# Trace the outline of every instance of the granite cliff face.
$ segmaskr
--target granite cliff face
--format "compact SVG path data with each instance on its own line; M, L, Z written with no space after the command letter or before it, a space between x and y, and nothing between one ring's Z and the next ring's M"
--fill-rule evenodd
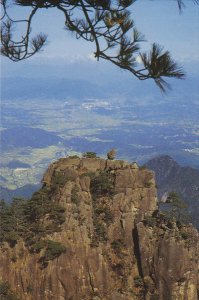
M135 163L131 164L123 161L96 159L63 158L49 166L43 178L43 188L47 189L51 195L49 200L61 204L65 209L66 220L61 226L61 231L49 235L47 239L59 242L65 245L66 251L43 267L39 262L42 253L30 252L21 239L12 249L7 243L3 244L0 250L0 280L9 282L12 289L22 300L100 300L128 300L132 299L161 300L198 300L198 256L199 250L197 230L190 226L178 228L175 222L168 223L157 209L157 203L155 183L153 173L145 169L139 169Z

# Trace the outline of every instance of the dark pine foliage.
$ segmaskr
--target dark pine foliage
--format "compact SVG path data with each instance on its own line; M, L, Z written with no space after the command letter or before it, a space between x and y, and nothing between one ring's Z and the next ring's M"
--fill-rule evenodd
M3 300L20 300L20 299L11 289L9 283L4 281L0 281L0 299Z
M101 171L98 175L92 178L91 179L90 187L91 193L94 200L96 197L105 196L113 196L114 194L114 176L111 174L105 171Z
M8 242L13 248L17 242L20 238L24 239L25 243L29 248L47 235L60 230L60 226L65 220L65 214L64 216L65 209L59 204L52 201L47 188L43 187L38 192L34 193L31 199L27 200L20 198L15 198L11 204L12 205L8 205L3 201L0 202L0 245L4 242Z

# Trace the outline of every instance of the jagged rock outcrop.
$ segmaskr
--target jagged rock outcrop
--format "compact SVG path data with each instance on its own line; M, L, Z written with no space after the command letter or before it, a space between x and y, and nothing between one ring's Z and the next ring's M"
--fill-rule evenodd
M135 163L131 164L124 161L95 159L64 158L50 165L43 178L43 188L47 189L51 195L49 200L61 204L65 209L66 220L62 225L61 231L49 235L47 239L59 242L65 245L66 251L54 260L50 260L46 266L42 266L39 262L42 253L31 253L21 239L12 249L6 242L2 246L0 252L0 280L9 282L13 291L23 300L100 300L128 300L132 299L161 300L197 300L198 266L198 233L191 226L179 229L175 223L169 225L157 210L157 203L155 183L153 173L145 169L139 169Z

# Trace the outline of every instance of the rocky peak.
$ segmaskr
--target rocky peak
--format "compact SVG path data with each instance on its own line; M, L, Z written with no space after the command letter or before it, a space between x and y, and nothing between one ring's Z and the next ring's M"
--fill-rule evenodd
M158 212L156 190L153 172L146 169L139 168L136 163L130 163L119 160L106 160L98 158L63 158L51 164L43 177L43 192L47 193L47 199L53 203L61 204L65 209L65 220L54 233L47 234L47 242L43 241L43 248L30 252L22 239L12 248L6 243L1 244L0 257L0 279L4 282L8 281L13 291L23 300L63 300L101 300L133 300L149 299L197 300L198 235L192 227L179 229L175 223L170 223ZM55 259L49 258L46 264L41 265L41 260L51 241L62 244L65 248ZM48 222L49 213L43 218L43 222Z
M149 169L154 170L155 168L156 172L156 173L160 181L160 184L166 180L172 173L178 172L179 166L177 162L173 160L170 156L166 155L161 155L163 156L159 156L152 159L147 162L146 165Z

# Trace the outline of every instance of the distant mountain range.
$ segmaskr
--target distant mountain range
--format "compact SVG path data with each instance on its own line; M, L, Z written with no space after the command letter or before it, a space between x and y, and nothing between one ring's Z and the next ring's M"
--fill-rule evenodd
M145 164L147 167L155 172L156 181L157 185L159 199L164 201L166 197L169 192L174 191L178 193L184 201L188 204L188 208L193 218L193 223L199 227L199 170L189 167L185 167L181 166L174 160L170 156L165 155L157 157L150 160Z
M35 184L33 185L29 184L22 187L18 188L14 190L13 190L6 188L0 186L0 200L4 199L3 200L8 203L12 202L12 199L15 197L22 197L26 199L27 199L31 198L32 194L38 190L41 186L41 184Z
M84 96L90 97L94 95L105 96L106 94L101 87L100 84L95 84L89 81L85 80L74 80L59 78L26 78L16 78L15 76L15 80L10 80L2 78L2 99L26 99L27 101L30 99L53 99L51 98L58 99L64 99L69 96L76 97L86 97Z
M2 79L2 128L6 129L2 133L2 147L7 151L14 150L18 147L24 147L39 148L57 144L57 139L65 139L63 147L68 147L77 152L94 151L103 156L110 148L116 148L120 159L135 160L142 163L155 156L165 153L189 166L198 166L199 143L197 134L199 117L198 102L198 77L194 75L187 77L186 82L170 80L173 90L164 97L152 81L141 82L128 77L121 73L106 73L104 68L103 73L99 73L95 79L96 65L94 64L91 71L87 65L87 76L82 80L75 77L63 68L65 76L56 76L54 70L45 71L45 76L40 77L41 73L35 72L32 78L32 71L27 78L16 76L14 72L10 77ZM12 161L17 156L11 156ZM48 130L52 136L47 135Z
M54 132L50 132L39 128L35 128L22 126L17 126L17 127L6 129L2 131L1 132L1 146L0 144L1 151L5 151L10 150L17 148L27 147L36 148L41 148L57 144L57 143L62 142L62 138L58 137Z

